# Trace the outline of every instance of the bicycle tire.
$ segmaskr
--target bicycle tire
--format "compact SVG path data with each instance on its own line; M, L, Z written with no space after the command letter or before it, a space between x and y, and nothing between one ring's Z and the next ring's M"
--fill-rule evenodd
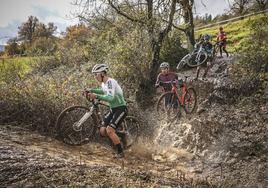
M189 87L186 92L184 96L184 109L187 114L189 114L193 113L196 108L197 104L197 95L195 89L191 87Z
M189 60L188 62L187 60L187 65L192 68L195 67L199 66L206 62L208 58L208 57L207 53L206 53L202 51L200 52L201 54L201 61L197 62L196 59L196 55L197 57L198 52L195 52L191 57Z
M72 106L65 109L61 112L57 118L56 124L56 128L57 138L58 138L65 143L69 145L81 145L87 143L94 134L96 131L96 127L94 114L86 120L86 122L82 125L82 129L79 131L75 131L73 128L73 124L79 120L80 120L83 115L90 110L88 107L75 105L77 106ZM78 112L80 109L80 113L75 113L76 111Z
M177 70L181 70L187 63L188 59L189 61L190 55L191 54L188 54L184 56L178 64L176 68Z
M135 117L131 116L127 116L122 123L122 126L125 131L126 137L126 143L123 143L125 149L128 149L137 142L139 135L140 127L140 123Z
M160 120L167 118L165 119L170 119L172 120L178 117L179 112L180 114L180 109L181 105L176 94L171 91L165 93L160 96L157 102L156 111L157 109L158 118L162 119ZM168 104L165 103L168 101Z

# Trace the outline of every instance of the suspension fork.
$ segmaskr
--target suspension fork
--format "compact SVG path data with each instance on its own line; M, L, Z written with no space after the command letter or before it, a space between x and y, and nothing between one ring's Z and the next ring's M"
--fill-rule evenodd
M195 60L198 62L196 63L200 63L199 60L200 62L200 58L201 54L200 56L202 49L202 44L199 49Z
M81 119L73 124L73 129L76 131L81 131L82 129L82 124L86 122L86 120L95 112L93 111L97 109L93 106L89 109L91 110L87 112L83 115Z

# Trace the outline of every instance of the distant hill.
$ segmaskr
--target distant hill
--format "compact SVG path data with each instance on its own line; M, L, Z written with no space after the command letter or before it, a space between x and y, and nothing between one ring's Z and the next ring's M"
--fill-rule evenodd
M0 45L0 52L3 52L5 49L5 45Z

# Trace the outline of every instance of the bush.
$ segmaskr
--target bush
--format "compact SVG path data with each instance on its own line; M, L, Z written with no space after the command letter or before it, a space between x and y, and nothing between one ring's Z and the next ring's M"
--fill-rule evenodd
M38 130L43 133L52 133L54 129L55 121L60 111L62 111L65 107L76 104L81 104L85 102L84 98L81 94L83 89L92 86L91 79L89 79L84 67L82 67L82 72L74 68L72 69L62 66L57 68L58 69L44 75L36 74L34 75L28 74L26 78L10 83L1 85L0 98L0 104L1 108L0 115L0 123L8 123L12 122L25 125Z
M259 79L267 82L262 82L267 84L268 72L268 63L267 65L268 59L268 17L266 16L264 17L249 23L250 24L251 32L250 37L245 41L244 45L245 47L241 54L237 64L234 65L232 71L233 78L238 82L246 80Z
M29 48L26 51L27 54L32 56L36 56L51 55L56 51L57 47L56 40L53 38L40 37L33 41L33 42Z
M188 52L186 49L182 48L181 39L182 34L178 32L173 32L171 35L166 38L163 44L163 46L161 50L161 57L160 55L161 61L166 61L170 63L171 67L175 68L180 61Z

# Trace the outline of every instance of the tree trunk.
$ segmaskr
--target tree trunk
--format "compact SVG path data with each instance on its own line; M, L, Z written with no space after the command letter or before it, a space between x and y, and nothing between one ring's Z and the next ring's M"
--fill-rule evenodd
M187 38L187 44L188 48L190 51L192 50L195 43L194 31L193 14L192 9L194 1L195 0L178 0L178 2L181 6L183 10L183 16L185 24L187 24L187 27L185 29L185 34Z
M158 35L158 40L156 41L154 37L153 28L151 23L149 24L149 28L148 30L150 34L151 39L152 53L152 61L150 69L149 76L142 81L140 85L138 93L136 95L136 99L141 105L145 107L149 104L152 104L153 95L155 90L155 87L154 87L160 63L159 58L160 60L160 52L165 36L170 32L173 22L173 20L175 12L176 4L176 0L173 0L171 5L171 9L169 17L169 21L168 24L165 29L162 30ZM152 22L152 18L150 12L152 7L148 6L149 17L148 17ZM152 1L150 0L146 1L152 3Z

